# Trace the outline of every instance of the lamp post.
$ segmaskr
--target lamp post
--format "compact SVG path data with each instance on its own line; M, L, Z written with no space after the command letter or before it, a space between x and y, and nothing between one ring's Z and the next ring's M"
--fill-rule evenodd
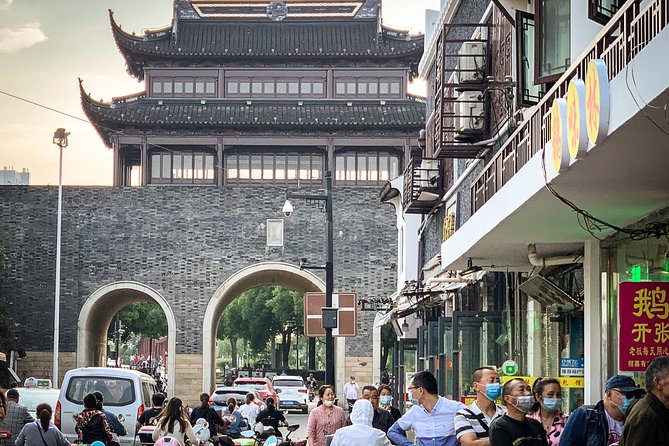
M59 128L54 132L53 143L59 147L59 182L57 212L56 259L55 284L54 321L53 361L53 371L52 382L54 387L58 387L59 330L60 285L61 244L62 199L62 168L63 150L68 144L68 136L70 133L63 128Z
M325 185L325 194L305 194L293 193L289 191L286 192L286 201L282 210L283 214L288 218L293 212L293 207L289 200L290 198L297 199L303 199L310 203L318 203L323 210L323 203L326 216L326 262L324 266L318 267L308 267L311 269L324 269L326 277L326 299L325 308L330 309L332 306L332 297L334 285L333 262L333 217L332 194L332 176L331 171L327 170L324 175ZM334 340L331 327L324 327L326 335L325 359L325 384L335 385L334 345Z

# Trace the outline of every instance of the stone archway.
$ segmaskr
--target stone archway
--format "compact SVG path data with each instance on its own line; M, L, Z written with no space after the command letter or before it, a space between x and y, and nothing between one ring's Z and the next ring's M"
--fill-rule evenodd
M279 285L302 293L312 291L325 291L325 283L319 277L308 271L291 264L282 262L264 262L249 266L235 273L220 286L209 301L205 314L203 328L203 390L210 393L215 386L215 344L217 325L225 307L243 292L256 287L266 285Z
M157 303L164 312L168 327L168 355L167 362L168 384L168 396L173 396L176 382L176 319L171 307L165 298L155 290L138 282L122 281L105 285L97 289L85 302L80 312L77 327L77 367L100 365L101 346L106 346L107 330L115 314L124 307L135 302L147 301Z

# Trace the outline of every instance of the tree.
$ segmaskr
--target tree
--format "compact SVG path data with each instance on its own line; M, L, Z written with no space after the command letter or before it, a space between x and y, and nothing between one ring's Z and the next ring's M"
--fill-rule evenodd
M240 328L240 321L234 317L241 314L241 305L242 299L236 299L227 306L220 319L217 329L217 339L223 340L225 339L229 340L231 347L231 368L238 368L238 360L237 346L238 340L244 338L245 332L244 334Z
M5 353L6 358L10 358L10 352L16 349L16 340L15 336L14 323L13 319L9 317L9 313L6 301L3 296L0 296L0 351ZM12 381L8 368L7 363L0 368L0 384L4 387L9 387L10 382ZM0 279L7 263L7 256L4 247L0 244Z
M278 332L282 338L282 368L289 369L289 357L291 342L291 335L296 331L302 330L303 312L302 296L298 293L282 287L276 286L272 288L272 298L267 302L267 306L272 309L274 316L278 323Z
M127 340L129 336L134 335L142 336L154 339L158 339L167 335L168 331L167 322L165 315L161 307L157 304L153 302L137 302L124 307L118 314L125 329L122 340ZM109 326L112 334L115 329L113 324Z

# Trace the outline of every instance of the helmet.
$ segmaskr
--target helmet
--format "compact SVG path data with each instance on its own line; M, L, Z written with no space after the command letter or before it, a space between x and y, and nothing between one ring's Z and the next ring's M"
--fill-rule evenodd
M159 438L154 444L154 446L183 446L179 440L173 437L167 436L166 436Z

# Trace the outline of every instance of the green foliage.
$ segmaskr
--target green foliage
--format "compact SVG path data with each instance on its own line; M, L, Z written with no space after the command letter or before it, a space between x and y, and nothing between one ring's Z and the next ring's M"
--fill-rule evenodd
M129 336L133 335L143 336L156 339L166 336L168 332L167 321L162 308L157 304L153 302L137 302L124 307L119 313L122 324L126 330L123 336L123 340L126 340ZM109 329L114 330L113 322Z
M275 335L282 333L286 338L284 330L287 321L293 321L298 328L302 328L303 312L302 296L298 293L278 286L263 286L246 291L227 306L222 315L217 330L217 338L231 341L233 361L236 356L236 341L241 339L254 356L267 351L268 344Z

